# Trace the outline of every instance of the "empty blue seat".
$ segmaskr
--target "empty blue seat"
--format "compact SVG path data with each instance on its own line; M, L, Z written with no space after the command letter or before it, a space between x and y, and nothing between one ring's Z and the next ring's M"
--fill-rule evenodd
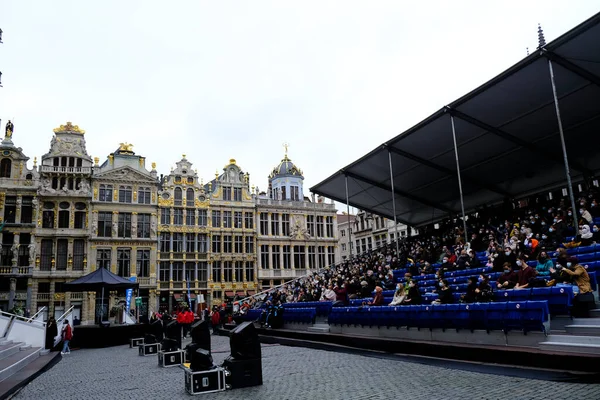
M523 330L523 321L522 321L525 310L526 301L516 301L514 302L508 302L506 308L504 315L504 326L505 331L516 330Z
M531 291L531 289L527 288L525 289L515 289L511 291L513 292L509 295L510 299L509 301L526 301L530 299Z
M596 246L594 245L590 245L592 246L582 246L575 248L576 252L576 254L581 254L594 253L596 250Z
M489 308L490 303L474 303L472 304L467 304L466 307L469 312L469 326L471 330L480 329L487 329L488 324L487 321L487 312Z
M505 329L504 323L505 313L508 302L500 302L498 303L489 303L488 308L486 314L486 330L501 330Z
M587 271L590 278L590 282L592 290L595 291L597 290L597 285L596 272L592 271L592 272Z
M577 258L579 263L583 263L588 262L595 261L597 258L595 253L591 253L587 254L583 254L577 255Z
M527 301L525 305L525 309L521 310L522 314L522 328L524 332L533 331L539 331L546 332L546 324L549 320L549 314L548 301Z

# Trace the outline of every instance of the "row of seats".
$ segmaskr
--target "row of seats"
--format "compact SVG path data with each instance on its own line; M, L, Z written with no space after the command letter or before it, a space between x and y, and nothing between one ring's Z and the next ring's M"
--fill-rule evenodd
M283 313L283 318L284 322L293 322L310 324L314 323L317 313L316 309L314 308L286 308Z
M521 302L479 303L467 304L439 305L404 306L396 307L347 307L333 308L329 318L329 325L344 325L390 327L457 329L469 329L502 330L506 332L511 330L532 331L546 331L546 326L549 320L548 301L525 301Z
M328 316L330 313L333 303L334 302L328 301L314 301L312 302L286 303L283 304L283 308L287 310L293 308L310 308L314 307L316 310L316 316Z

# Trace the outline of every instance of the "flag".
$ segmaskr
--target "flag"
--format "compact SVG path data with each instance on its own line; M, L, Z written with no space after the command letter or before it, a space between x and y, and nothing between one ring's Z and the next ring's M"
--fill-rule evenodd
M131 289L126 289L126 312L128 316L130 308L131 302L131 300L133 289L129 288ZM136 282L136 277L134 276L132 277L130 277L130 281L135 282Z

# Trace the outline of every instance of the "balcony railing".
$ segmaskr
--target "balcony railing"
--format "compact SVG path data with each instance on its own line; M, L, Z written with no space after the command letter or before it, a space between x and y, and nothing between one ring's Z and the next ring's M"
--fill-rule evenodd
M32 274L32 267L28 266L24 267L23 267L2 266L1 268L0 266L0 275L28 275Z
M51 293L38 293L37 296L37 300L40 301L49 301L51 297L50 294Z
M138 277L137 280L140 286L155 286L156 284L156 278L144 277Z
M279 200L271 199L263 199L259 198L257 201L257 205L268 205L291 206L301 208L323 210L335 210L335 204L327 203L315 203L304 201Z
M83 300L84 296L84 293L82 292L72 292L70 295L70 299L73 300Z
M91 167L72 167L50 166L42 166L42 172L55 173L61 173L84 174L90 174L91 172Z

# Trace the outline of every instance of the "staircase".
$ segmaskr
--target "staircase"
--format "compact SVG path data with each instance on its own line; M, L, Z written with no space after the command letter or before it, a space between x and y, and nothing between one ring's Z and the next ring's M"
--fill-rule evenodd
M565 333L550 334L545 342L539 343L540 348L545 350L578 353L583 353L593 355L600 355L600 309L590 311L590 318L573 318L572 323L565 325Z
M33 347L20 342L16 343L10 340L0 341L0 383L22 369L29 364L37 359L40 355L41 347Z
M309 332L318 333L329 333L330 331L330 327L327 321L327 317L316 317L315 322L312 326L307 328L308 333Z

